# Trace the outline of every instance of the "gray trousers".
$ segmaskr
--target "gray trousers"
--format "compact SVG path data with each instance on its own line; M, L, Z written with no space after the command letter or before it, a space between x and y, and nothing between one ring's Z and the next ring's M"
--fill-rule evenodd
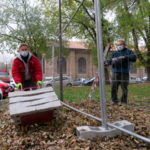
M121 103L127 103L128 88L129 80L129 73L114 73L113 71L112 75L111 90L111 94L112 102L114 103L118 103L118 90L120 84L122 91Z

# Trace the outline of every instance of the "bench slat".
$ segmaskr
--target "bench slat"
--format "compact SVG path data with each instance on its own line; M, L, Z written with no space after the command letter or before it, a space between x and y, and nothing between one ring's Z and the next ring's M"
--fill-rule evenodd
M21 102L26 102L38 100L44 98L49 98L49 101L53 101L54 99L58 99L55 93L56 92L52 92L50 93L46 93L38 95L26 96L22 97L24 96L20 97L22 96L18 97L13 97L9 99L9 103L11 104Z
M10 105L10 114L11 116L16 115L29 114L33 112L34 112L34 113L43 111L50 110L57 108L61 106L61 104L59 100L54 100L56 101L47 102L50 100L46 98L41 100L46 102L44 104L43 102L39 105L35 105L33 104L37 104L36 103L32 103L33 105L35 106L29 106L32 104L26 104L22 105L22 103L17 103Z
M36 89L38 90L26 91L22 91L10 92L9 94L9 98L14 97L22 96L31 95L36 95L49 92L53 92L53 88L51 87L45 87L47 88Z

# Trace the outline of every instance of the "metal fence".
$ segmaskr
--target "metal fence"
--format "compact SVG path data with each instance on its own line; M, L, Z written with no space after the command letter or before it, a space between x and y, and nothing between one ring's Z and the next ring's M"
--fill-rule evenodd
M135 133L119 127L113 125L106 120L108 120L107 117L106 103L105 82L104 65L103 50L102 29L100 4L101 4L99 0L95 0L95 7L94 5L95 11L96 30L97 34L97 48L98 66L99 70L98 71L98 75L100 76L99 81L99 90L100 96L101 110L102 118L99 118L81 111L77 109L62 102L63 105L75 111L83 114L87 116L95 119L102 122L102 126L106 129L109 127L117 128L125 133L129 134L146 142L150 143L150 139L142 136ZM60 52L59 50L60 56L59 54L60 62L59 60L60 67L58 68L61 68L62 47L62 36L64 31L67 30L68 27L71 23L73 19L76 15L81 7L85 0L83 0L77 9L72 17L63 30L63 32L62 33L61 26L61 21L62 23L61 16L61 0L59 0L59 17L60 15L59 22L59 35L58 33L60 44ZM63 95L62 80L61 80L60 85L60 100L63 101ZM124 80L124 79L121 75L120 78L120 82L129 82L128 80ZM119 82L119 80L114 77L113 81L115 82ZM63 77L62 76L62 70L60 70L60 77ZM124 62L122 60L119 64L123 66L124 65L120 63ZM116 65L114 64L113 64L114 66ZM123 67L122 68L123 70Z

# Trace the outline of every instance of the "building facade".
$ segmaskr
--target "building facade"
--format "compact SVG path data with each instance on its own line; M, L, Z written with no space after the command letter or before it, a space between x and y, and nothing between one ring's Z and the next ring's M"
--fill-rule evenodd
M92 61L92 57L89 50L86 47L83 43L79 42L69 42L68 45L69 50L69 54L67 57L63 57L62 60L62 66L63 74L64 76L68 76L72 78L72 79L83 78L91 78L95 76L96 76L97 69L95 65L94 65ZM47 76L51 76L55 77L59 76L59 61L58 57L55 57L50 60L45 60L44 63L43 72L45 77Z

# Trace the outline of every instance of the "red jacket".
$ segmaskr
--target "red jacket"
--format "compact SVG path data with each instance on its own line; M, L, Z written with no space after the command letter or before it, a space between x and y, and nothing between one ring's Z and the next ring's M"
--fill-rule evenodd
M30 55L28 62L28 65L29 73L31 77L31 79L35 84L38 81L42 81L42 70L40 62L37 57L31 54ZM24 83L25 75L25 66L23 60L22 61L21 57L17 56L14 60L12 66L12 76L15 82L18 83L22 83L22 84Z

